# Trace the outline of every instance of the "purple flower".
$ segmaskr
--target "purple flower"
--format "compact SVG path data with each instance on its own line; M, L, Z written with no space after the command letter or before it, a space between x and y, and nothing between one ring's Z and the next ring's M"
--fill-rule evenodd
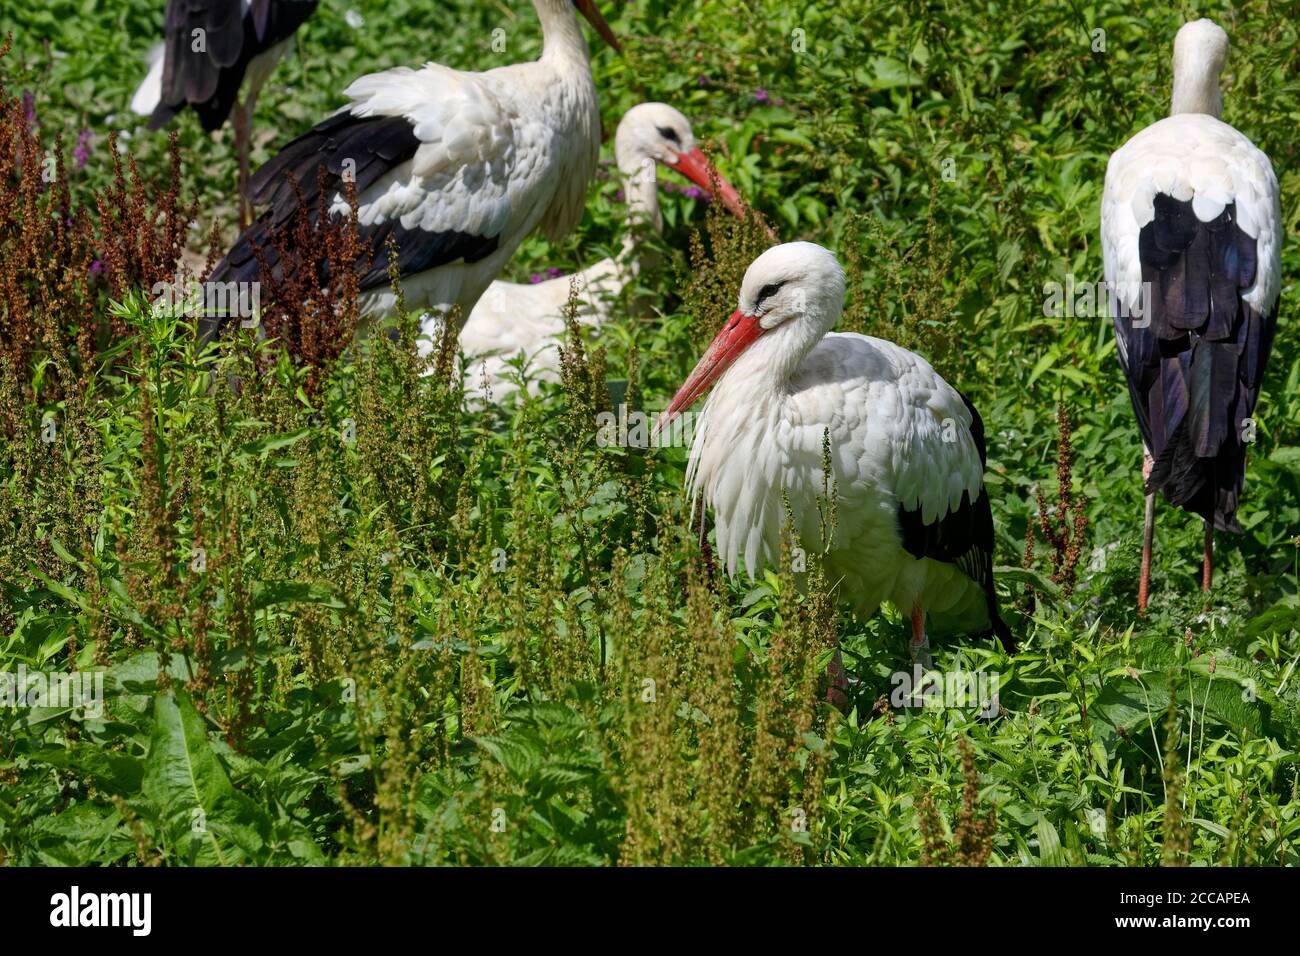
M544 278L541 274L537 273L532 273L529 278L529 282L532 284L537 284L542 282Z
M93 278L101 275L107 270L105 265L100 259L95 258L90 265L88 271Z
M770 97L767 91L763 88L759 88L754 91L753 95L756 102L762 104L770 102Z
M36 123L35 100L34 94L29 91L24 91L22 95L22 100L25 111L25 121L28 127L32 126Z
M614 197L614 202L621 203L625 202L625 195L623 190L621 188L615 192Z
M564 275L564 271L557 267L549 267L547 270L547 276L550 278L557 278Z
M91 132L87 129L83 129L79 134L77 144L73 151L73 156L76 168L80 169L84 168L88 161L90 152L89 145L91 137Z
M687 198L698 200L704 198L705 194L703 190L696 186L691 186L683 189L682 192Z
M697 86L702 88L707 86L710 81L708 75L702 75L697 78Z

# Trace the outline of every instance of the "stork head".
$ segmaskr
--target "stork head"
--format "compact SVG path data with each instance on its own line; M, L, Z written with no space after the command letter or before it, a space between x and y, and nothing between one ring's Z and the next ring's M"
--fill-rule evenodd
M1212 20L1204 18L1186 23L1175 36L1173 60L1173 86L1171 114L1188 113L1204 113L1217 117L1221 115L1222 101L1219 80L1227 56L1229 41L1226 32Z
M706 156L698 146L690 123L682 113L667 104L650 102L637 105L626 112L617 129L615 140L615 152L620 170L629 175L639 174L649 164L661 164L681 174L703 190L711 199L715 182L720 199L728 210L740 219L744 216L744 206L736 189L712 167Z
M743 279L736 311L731 315L661 417L658 428L691 406L706 390L743 357L747 371L771 378L775 387L789 379L812 347L834 326L842 310L845 290L845 275L833 252L813 243L795 242L774 246L759 256L749 267Z

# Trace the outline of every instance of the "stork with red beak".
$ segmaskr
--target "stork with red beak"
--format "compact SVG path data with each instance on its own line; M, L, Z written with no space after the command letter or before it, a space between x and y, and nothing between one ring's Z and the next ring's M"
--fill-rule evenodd
M620 255L600 261L573 275L531 284L494 281L470 314L459 339L474 385L485 381L496 400L510 394L515 388L510 361L524 353L530 383L558 380L559 359L557 343L565 331L564 315L574 283L577 290L577 319L590 328L604 324L623 290L650 266L641 241L647 229L663 232L657 172L659 166L679 173L700 188L706 198L716 196L733 215L743 219L746 210L735 187L715 171L696 141L692 126L681 112L663 103L641 103L626 112L615 134L615 156L625 189L627 224Z
M1014 642L999 613L993 578L994 537L990 501L983 485L985 454L983 423L973 405L919 356L882 339L850 333L830 333L842 310L846 278L834 255L818 245L799 241L767 249L746 271L735 310L659 420L660 430L713 388L696 420L687 473L687 493L713 507L717 551L729 576L742 565L749 576L780 554L787 495L797 540L809 552L823 552L819 498L824 498L823 437L829 437L832 482L837 491L837 522L826 558L828 575L864 616L888 600L911 618L913 658L928 662L929 635L996 634L1010 651ZM844 685L837 652L828 699L841 701Z
M613 47L618 43L591 0L532 0L542 26L543 50L538 61L464 73L431 62L417 70L402 67L360 77L345 90L349 104L288 144L252 177L252 197L267 207L209 276L210 283L252 283L280 278L283 256L290 254L326 270L317 248L295 249L294 227L300 207L314 223L323 204L333 218L347 216L346 182L356 186L358 233L365 252L359 265L360 306L363 317L379 318L392 314L397 300L389 279L389 247L392 240L406 304L413 310L466 317L525 237L538 228L553 242L566 236L579 222L599 154L600 117L588 49L574 11L575 6ZM215 338L230 316L206 316L200 326L205 342Z

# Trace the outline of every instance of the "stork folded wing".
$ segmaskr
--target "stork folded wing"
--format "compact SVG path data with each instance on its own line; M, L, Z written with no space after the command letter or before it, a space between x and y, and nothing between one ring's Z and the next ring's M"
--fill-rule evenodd
M1243 483L1245 447L1240 435L1241 423L1252 416L1260 388L1260 375L1271 349L1277 310L1263 316L1248 304L1243 295L1255 285L1259 265L1255 239L1241 230L1235 201L1209 221L1202 221L1194 210L1194 198L1181 201L1164 194L1154 196L1154 218L1141 229L1138 246L1143 280L1151 288L1149 316L1115 316L1115 332L1121 341L1130 393L1145 445L1155 460L1148 487L1162 490L1170 501L1212 520L1221 529L1236 528L1234 514Z
M253 58L291 36L314 11L318 0L256 0L246 13L243 0L168 0L164 16L164 61L159 102L150 119L150 128L159 129L187 106L195 109L205 130L214 131L224 125L238 97L247 67ZM196 38L203 38L196 49Z
M915 558L926 558L955 565L985 591L991 630L1001 638L1009 650L1014 648L1013 637L1000 616L993 578L994 530L989 496L981 481L976 493L964 489L957 507L942 507L927 520L920 500L912 507L900 502L898 513L899 525L904 549ZM983 422L977 410L965 395L958 392L971 416L969 434L977 449L981 468L987 464Z
M322 208L334 215L347 214L347 182L356 186L358 235L367 251L360 263L362 291L388 285L388 242L396 242L398 274L409 276L455 262L475 263L495 252L518 204L511 192L527 189L530 165L516 170L516 156L543 147L514 127L515 118L484 80L431 64L418 71L400 68L360 78L346 91L354 102L290 142L254 175L250 188L255 202L268 206L213 271L211 281L257 281L264 265L279 279L282 253L301 209L314 226ZM321 275L328 274L328 263L321 263Z
M246 230L212 275L213 281L252 281L259 278L258 250L279 279L280 244L286 240L300 209L305 210L312 224L318 219L324 186L324 206L339 213L339 195L345 188L345 177L351 177L359 197L386 176L407 166L422 144L409 121L403 116L377 116L361 119L347 110L337 113L287 145L275 158L261 168L251 182L254 200L270 207ZM397 217L364 214L370 209L364 202L357 233L368 253L362 262L361 290L388 285L388 241L391 236L398 249L397 271L405 276L459 260L475 262L490 254L498 246L498 237L453 230L428 230L419 226L405 227Z

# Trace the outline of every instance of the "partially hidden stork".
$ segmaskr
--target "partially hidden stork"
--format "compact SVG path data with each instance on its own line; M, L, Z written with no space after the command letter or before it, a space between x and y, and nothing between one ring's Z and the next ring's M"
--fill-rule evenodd
M474 308L461 333L460 344L474 383L486 382L496 400L511 394L515 388L510 362L522 352L526 357L531 382L556 381L559 363L557 343L565 331L564 314L570 298L571 283L577 283L576 318L586 326L602 326L623 291L648 265L641 240L646 229L663 232L656 171L659 165L680 173L711 197L715 186L720 200L732 214L743 218L746 210L735 188L713 168L696 141L690 121L674 107L655 102L639 104L626 112L615 134L615 158L624 184L627 226L619 255L602 260L574 274L528 284L494 281Z
M132 111L150 117L149 128L160 129L186 108L194 110L204 130L212 133L223 126L233 110L236 150L239 164L240 224L245 227L251 219L249 181L252 122L258 94L289 47L294 33L314 13L319 0L167 0L164 15L164 41L155 46L149 56L150 69L131 101Z
M1280 248L1283 234L1278 181L1268 158L1245 135L1219 119L1222 105L1219 78L1228 51L1228 35L1212 21L1203 19L1185 24L1174 39L1172 114L1141 130L1109 158L1101 207L1101 239L1118 349L1144 446L1145 516L1138 602L1143 613L1148 603L1156 492L1205 521L1202 590L1211 589L1214 530L1242 531L1235 516L1244 482L1246 447L1254 435L1253 416L1274 334L1281 284Z
M820 499L827 495L822 439L828 437L837 519L826 560L829 577L865 616L887 599L911 618L913 659L928 663L929 627L939 635L995 633L1010 651L1015 643L999 612L993 577L994 534L990 502L982 481L986 462L983 423L974 406L921 357L890 342L858 334L829 332L842 312L845 273L831 252L812 243L798 242L770 247L749 266L741 286L738 305L659 420L660 431L714 387L695 421L687 474L688 495L713 507L717 552L729 576L742 565L751 578L760 564L779 556L787 495L798 542L812 554L823 551ZM838 703L845 685L837 651L828 698Z
M294 223L301 204L314 222L322 191L318 171L325 170L324 195L331 216L348 215L345 181L356 184L358 232L364 249L359 281L362 317L380 318L391 314L397 301L389 280L389 238L395 242L403 295L409 308L446 316L458 311L461 323L525 237L539 227L552 242L568 235L582 216L587 188L599 160L600 118L588 49L573 9L577 7L611 46L619 45L591 0L532 0L544 34L540 59L481 72L461 72L431 62L419 69L401 67L360 77L344 91L351 103L292 141L252 177L252 195L267 207L212 272L210 282L262 282L262 265L278 273L284 253L313 258L317 250L292 248ZM205 342L215 337L229 317L206 316L200 325Z

